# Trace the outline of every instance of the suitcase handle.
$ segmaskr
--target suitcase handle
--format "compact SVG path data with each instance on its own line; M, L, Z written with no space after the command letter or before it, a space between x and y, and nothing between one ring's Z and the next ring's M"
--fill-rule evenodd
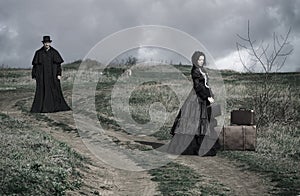
M246 111L248 109L244 108L239 108L240 111ZM248 111L255 112L253 111L255 110L251 109Z

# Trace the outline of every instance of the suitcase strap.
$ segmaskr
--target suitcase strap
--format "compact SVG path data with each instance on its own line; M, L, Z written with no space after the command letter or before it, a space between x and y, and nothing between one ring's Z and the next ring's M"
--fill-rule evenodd
M245 134L246 130L245 131L246 127L244 126L242 126L243 140L243 149L245 152L246 145L245 147L246 139L246 132Z
M245 152L246 148L246 126L242 126L242 130L243 140L243 149ZM226 145L225 137L226 139L225 134L225 126L223 126L223 134L222 132L223 140L223 150L225 150L225 143Z
M223 126L223 134L222 132L223 140L223 150L225 150L225 126Z

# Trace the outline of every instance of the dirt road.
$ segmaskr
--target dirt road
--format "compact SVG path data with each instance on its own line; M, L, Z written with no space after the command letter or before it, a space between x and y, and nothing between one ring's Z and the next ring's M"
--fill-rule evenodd
M133 172L114 168L100 161L94 154L89 151L78 135L74 121L72 111L47 114L42 114L53 122L68 124L68 132L61 127L49 126L49 122L43 120L39 121L34 117L25 112L21 112L20 108L16 107L15 104L21 101L25 102L24 107L29 108L32 102L33 93L17 93L17 91L1 92L0 101L1 111L15 118L25 119L31 125L50 134L58 140L66 143L75 150L86 157L90 159L92 164L87 165L88 169L81 171L84 175L84 185L81 190L67 193L70 195L161 195L158 189L158 184L151 180L151 176L147 171ZM200 174L216 181L222 184L230 189L230 195L270 195L267 193L271 190L272 186L268 179L251 172L245 171L238 167L228 160L217 156L213 157L181 156L174 161L190 167ZM116 138L121 142L129 141L135 144L137 138L122 132L116 132L108 129L107 133ZM154 142L161 142L152 137L143 137L143 141ZM70 92L65 95L70 98Z

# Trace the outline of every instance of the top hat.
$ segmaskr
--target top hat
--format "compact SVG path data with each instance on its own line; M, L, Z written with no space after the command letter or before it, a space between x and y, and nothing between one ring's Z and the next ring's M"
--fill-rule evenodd
M45 43L48 42L52 42L52 39L51 41L50 36L43 36L43 41L41 42Z

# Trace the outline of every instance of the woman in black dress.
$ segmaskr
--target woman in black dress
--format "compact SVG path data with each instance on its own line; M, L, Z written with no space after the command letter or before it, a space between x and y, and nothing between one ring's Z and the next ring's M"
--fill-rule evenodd
M183 154L196 155L201 154L199 150L202 143L205 135L209 135L213 128L217 124L215 119L210 119L211 113L207 106L214 102L213 95L210 88L208 84L208 76L204 68L206 64L206 58L204 52L196 51L192 56L192 60L193 66L191 72L193 83L193 88L190 93L188 97L181 108L176 118L170 133L174 136L173 137L168 148L168 152L174 154ZM216 144L210 149L206 149L206 155L216 155Z

